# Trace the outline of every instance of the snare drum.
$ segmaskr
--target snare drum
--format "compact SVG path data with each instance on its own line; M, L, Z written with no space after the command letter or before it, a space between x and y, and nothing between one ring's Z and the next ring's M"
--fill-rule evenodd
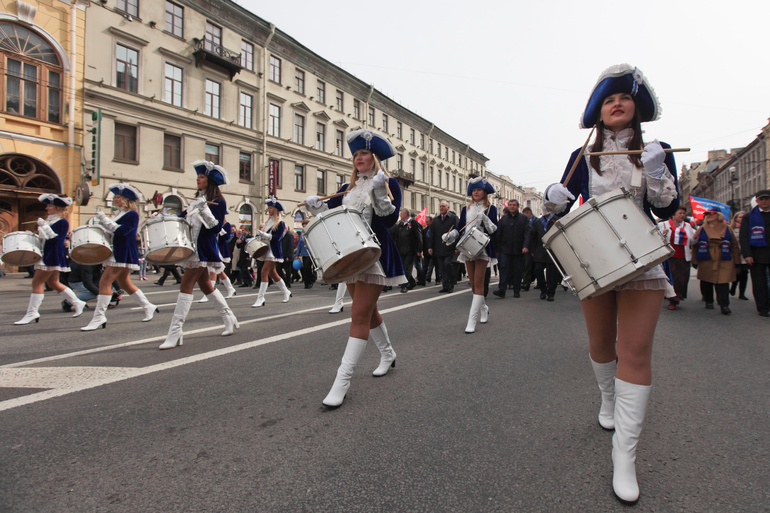
M348 278L358 274L377 262L381 254L381 249L374 233L359 211L343 205L321 213L305 227L305 240L307 248L316 268L323 270L323 281L331 284L343 282Z
M70 255L71 259L78 263L85 265L94 265L105 261L112 255L111 234L99 225L85 225L74 229L71 234L70 239Z
M2 239L2 250L0 253L0 257L5 264L13 266L24 267L35 264L42 259L42 253L43 243L37 235L31 232L25 231L19 231L6 234Z
M246 252L255 260L262 256L266 254L269 248L268 244L258 238L254 238L246 244Z
M582 300L592 298L629 281L668 259L674 252L659 230L631 198L631 193L621 188L590 199L575 211L558 220L542 239L545 248L576 295Z
M150 219L141 228L143 244L147 251L144 258L153 264L165 265L180 262L190 257L195 251L195 247L191 238L190 227L189 223L183 218L167 216Z
M490 239L488 235L475 226L465 230L465 232L458 242L456 248L459 251L469 260L474 260L482 254L489 243Z

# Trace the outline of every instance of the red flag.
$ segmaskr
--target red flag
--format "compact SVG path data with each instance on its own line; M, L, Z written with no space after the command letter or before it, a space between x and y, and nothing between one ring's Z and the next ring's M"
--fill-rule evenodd
M425 207L421 212L421 213L416 216L416 220L421 226L425 227L427 224L427 207Z

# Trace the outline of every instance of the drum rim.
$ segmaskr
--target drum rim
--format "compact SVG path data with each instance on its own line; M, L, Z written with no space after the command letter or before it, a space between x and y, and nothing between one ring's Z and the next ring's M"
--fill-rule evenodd
M329 217L336 215L351 213L356 213L363 218L363 213L357 209L344 205L340 205L340 206L321 212L308 222L304 229L305 236L307 235L315 225L319 224L320 221ZM363 219L365 224L369 226L365 219Z

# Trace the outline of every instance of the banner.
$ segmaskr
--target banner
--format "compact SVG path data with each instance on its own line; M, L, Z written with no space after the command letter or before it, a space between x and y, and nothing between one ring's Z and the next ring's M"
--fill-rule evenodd
M702 220L705 211L714 210L718 210L722 212L726 220L730 219L731 210L729 206L714 200L689 196L690 204L694 218L698 220Z
M277 196L277 186L278 168L279 162L276 160L270 160L269 163L268 189L268 195L273 196Z
M422 226L425 227L427 224L427 207L425 207L415 218L418 223Z

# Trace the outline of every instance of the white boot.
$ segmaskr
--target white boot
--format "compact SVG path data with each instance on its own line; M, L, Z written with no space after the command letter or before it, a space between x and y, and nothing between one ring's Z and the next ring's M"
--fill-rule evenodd
M36 294L31 294L28 306L28 309L25 315L21 320L14 322L15 325L24 325L28 324L33 321L38 322L40 317L38 310L41 303L44 297L44 294Z
M209 302L209 299L207 295L205 295L199 300L197 301L200 303L204 303ZM211 282L213 288L216 290L216 281L212 281L214 282Z
M159 349L168 349L183 345L183 332L182 327L189 312L194 297L193 295L179 292L175 310L166 339Z
M282 302L285 303L289 302L289 300L292 296L291 292L283 280L280 280L275 283L283 294L283 298Z
M622 501L630 503L636 502L639 497L639 489L636 478L635 465L636 449L646 412L651 386L647 386L628 383L615 378L615 409L614 413L615 429L612 442L613 480L613 490L617 497Z
M87 326L81 328L81 331L93 331L99 328L106 328L107 320L105 313L112 297L112 294L104 295L97 295L97 302L92 320L90 322Z
M396 363L396 354L392 347L384 321L378 326L370 330L370 335L373 341L381 353L381 360L379 366L373 371L372 375L378 377L386 375L391 367L395 367Z
M72 317L74 318L80 316L83 312L86 305L86 302L79 299L77 297L73 290L68 287L60 293L63 296L71 303L76 313Z
M476 328L476 324L479 317L480 313L481 306L483 302L483 295L477 295L473 295L472 303L469 316L468 323L465 329L465 333L474 333Z
M602 399L600 411L598 417L598 421L601 427L607 430L614 430L615 388L615 378L617 366L617 361L613 361L606 363L597 363L591 359L591 363L593 368Z
M344 308L344 304L343 302L345 294L347 291L347 287L344 282L338 284L335 298L335 302L332 308L329 312L331 314L336 314L342 312Z
M137 291L133 295L137 300L144 311L145 316L142 320L142 322L148 322L152 320L154 316L154 314L159 312L159 309L153 304L149 302L144 294L141 290L137 289Z
M229 299L235 296L237 293L236 289L233 286L230 279L226 276L222 281L226 288L227 294L224 299Z
M260 282L257 300L255 302L251 307L259 307L264 306L265 302L265 298L264 297L266 290L268 286L268 282Z
M323 404L331 408L335 408L341 405L344 399L350 384L350 379L357 363L366 346L367 341L359 338L349 337L345 352L342 358L340 367L338 369L336 377L332 387L325 399L323 400Z
M232 334L235 329L239 329L239 324L234 314L227 304L226 300L219 291L215 289L215 291L207 296L214 304L221 316L225 325L225 331L220 335L224 336L228 336Z
M486 324L488 321L488 317L489 309L485 302L485 299L483 295L481 297L481 302L479 322L482 324Z

